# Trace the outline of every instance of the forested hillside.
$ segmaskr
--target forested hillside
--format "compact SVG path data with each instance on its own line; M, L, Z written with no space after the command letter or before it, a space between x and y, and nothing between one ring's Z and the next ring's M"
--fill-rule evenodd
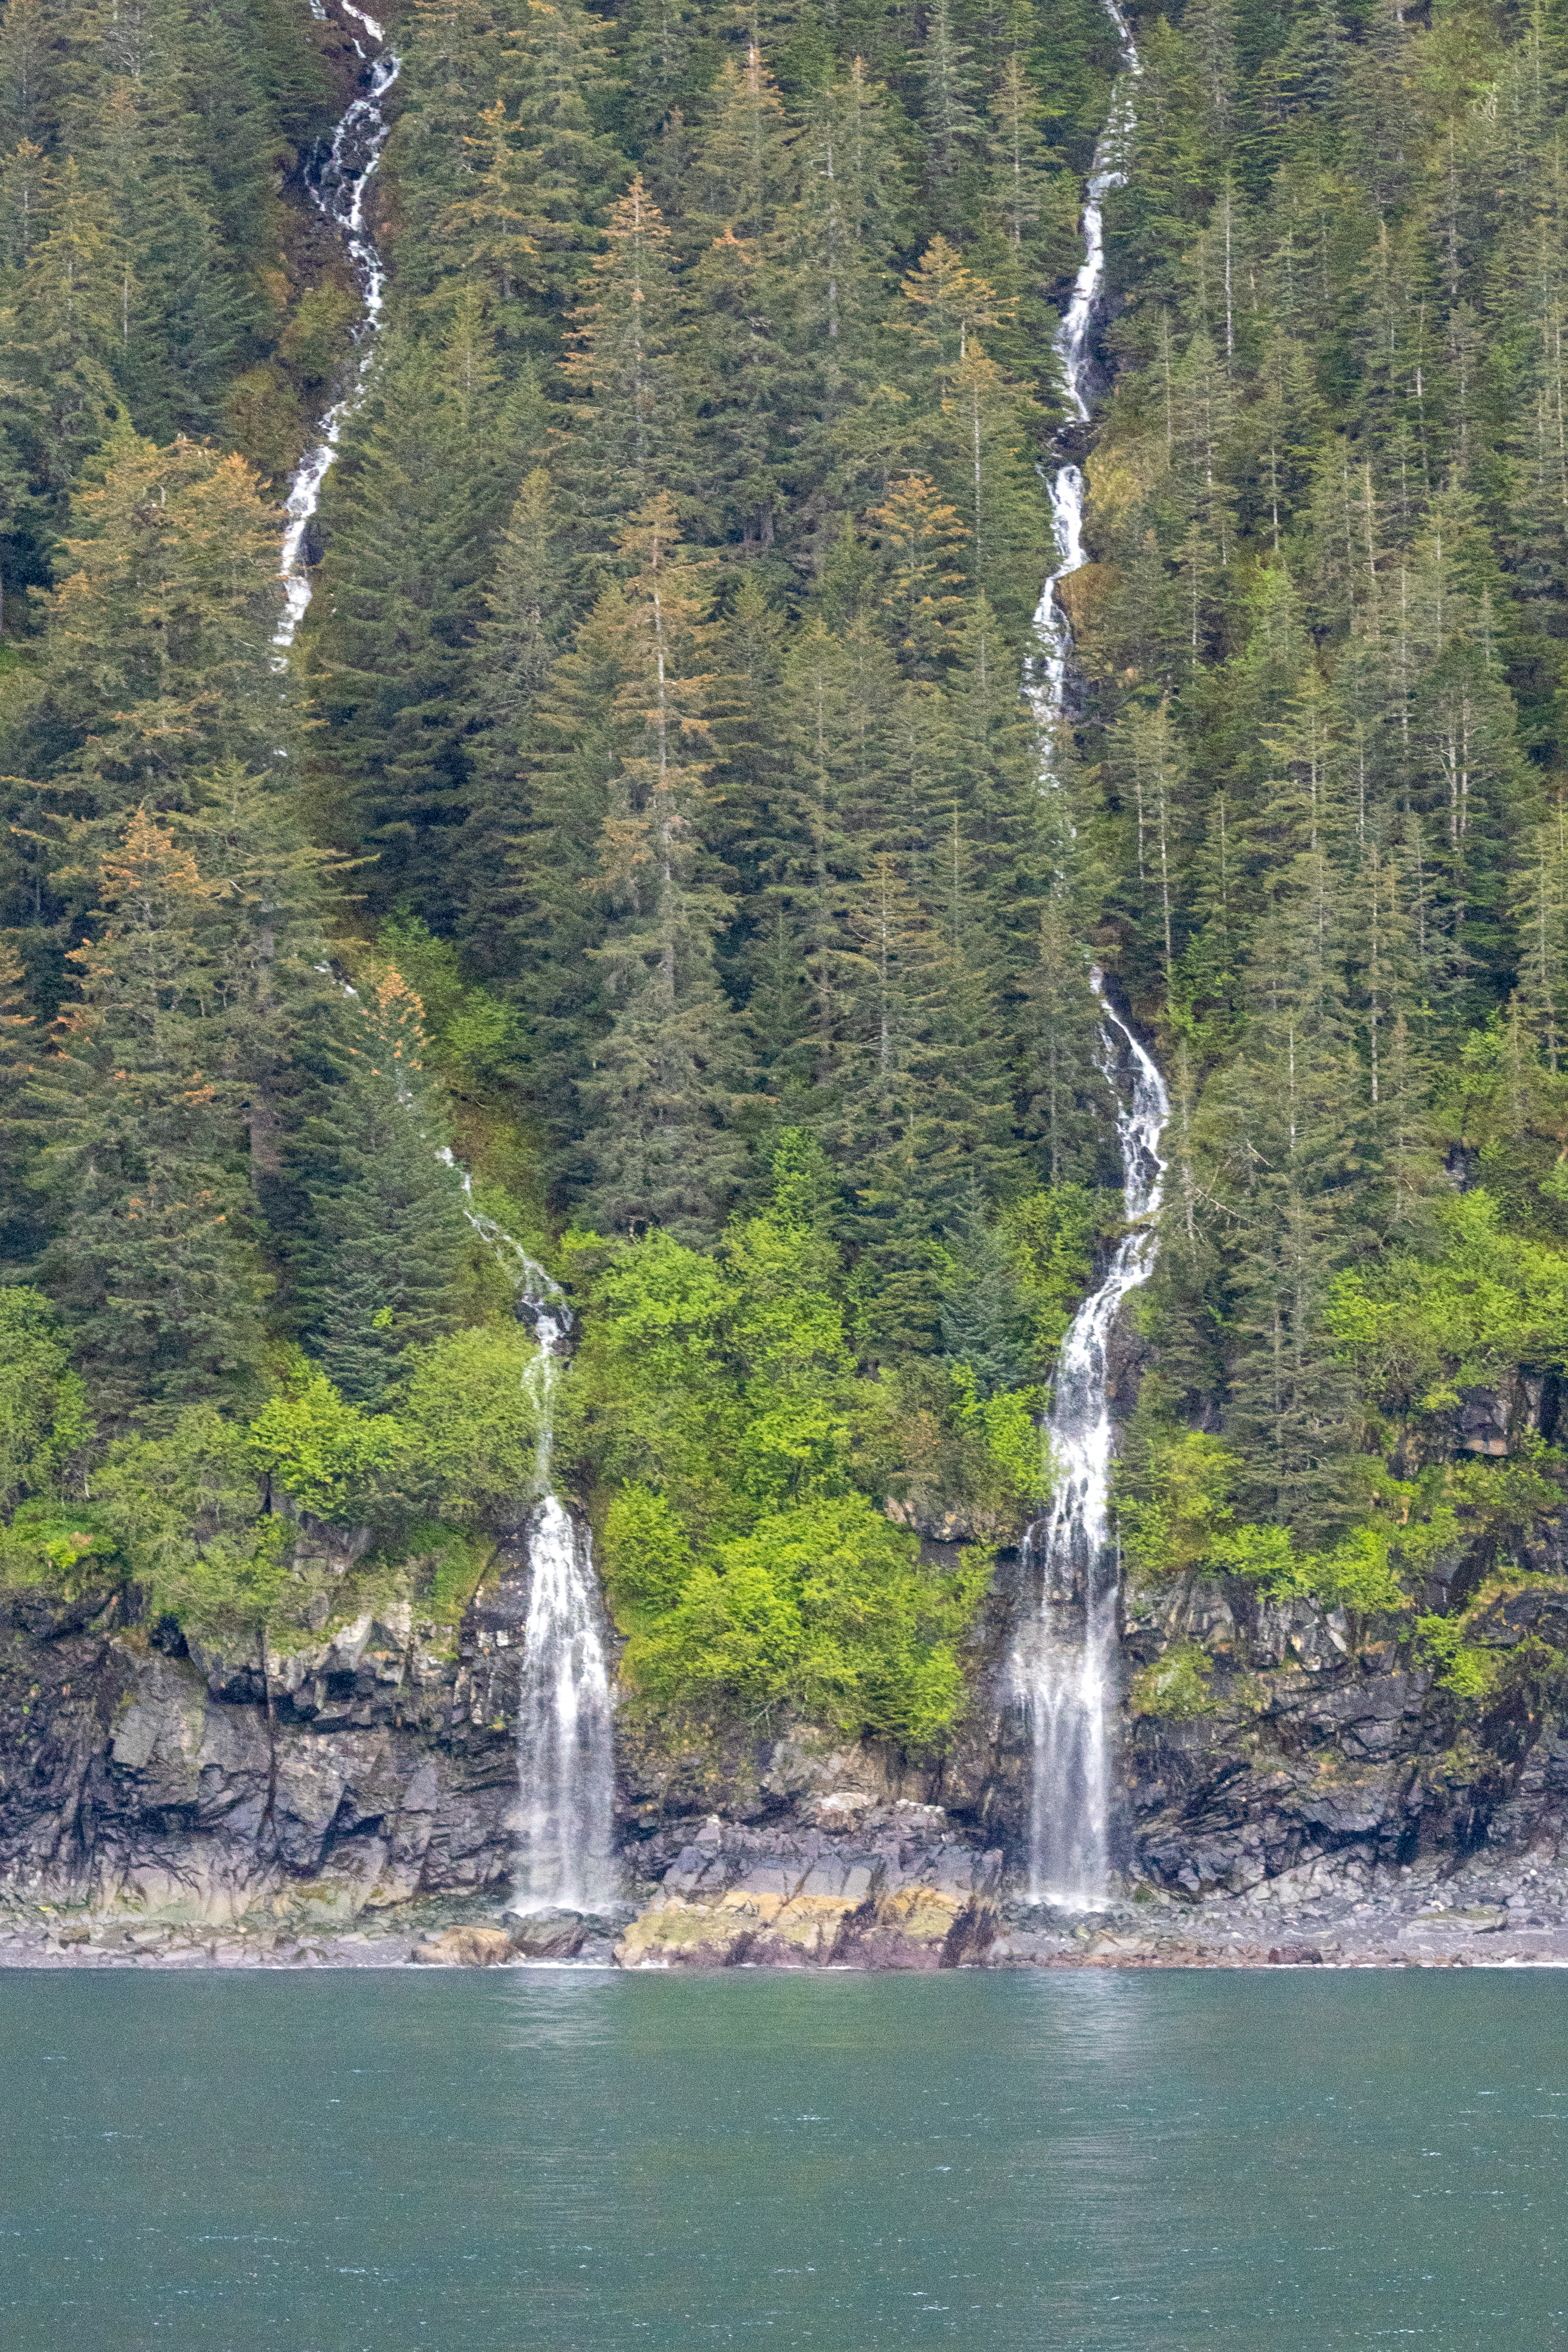
M1079 257L1079 195L1118 60L1096 0L779 0L750 9L699 0L417 0L388 19L402 64L370 207L390 276L386 318L310 538L314 601L280 655L279 500L321 415L366 351L348 260L308 203L305 176L362 68L349 26L291 0L10 1L0 30L1 841L0 1500L10 1583L127 1583L156 1619L283 1648L379 1588L454 1623L534 1479L530 1354L498 1225L560 1276L580 1314L555 1461L591 1515L631 1684L663 1708L805 1708L846 1727L938 1741L961 1701L958 1648L989 1572L1049 1486L1036 1428L1055 1349L1122 1207L1091 961L1100 963L1171 1079L1168 1204L1120 1484L1124 1557L1145 1580L1207 1569L1403 1624L1461 1693L1488 1687L1463 1612L1533 1550L1561 1496L1554 1399L1568 1357L1568 425L1564 423L1568 29L1555 7L1207 0L1136 20L1143 67L1127 184L1109 196L1105 395L1092 436L1068 425L1051 341ZM1071 727L1046 744L1023 690L1052 535L1041 458L1067 446L1088 458L1090 563L1066 584L1078 681ZM291 1550L298 1514L364 1529L347 1584L319 1593ZM1464 1544L1493 1579L1435 1610L1429 1571ZM960 1567L921 1567L915 1528L968 1542Z

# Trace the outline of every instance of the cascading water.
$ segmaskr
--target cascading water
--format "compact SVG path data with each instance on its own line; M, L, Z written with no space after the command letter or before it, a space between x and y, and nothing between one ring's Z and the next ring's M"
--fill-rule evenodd
M524 1913L556 1908L592 1911L612 1900L612 1698L601 1604L587 1531L577 1525L551 1486L555 1398L571 1321L561 1289L496 1222L473 1206L471 1179L444 1149L438 1155L461 1182L465 1215L503 1266L539 1346L526 1380L538 1416L537 1494L527 1528L531 1582L517 1709L519 1814L514 1906ZM380 23L347 0L337 3L378 47L371 56L355 37L366 83L338 123L328 158L309 183L313 201L343 237L361 296L359 363L350 387L327 414L290 486L281 557L286 610L275 638L281 666L312 598L305 542L346 421L362 394L385 299L386 269L364 223L365 198L391 128L382 107L402 66ZM323 0L311 0L313 14L325 21Z
M538 1413L537 1502L527 1524L530 1585L517 1709L517 1746L520 1807L513 1908L524 1914L559 1908L591 1913L613 1902L617 1889L612 1853L613 1824L613 1704L601 1603L588 1531L575 1521L551 1486L555 1397L572 1321L561 1289L504 1228L473 1206L471 1178L443 1150L460 1180L467 1219L502 1264L539 1347L525 1381Z
M1158 1246L1154 1219L1161 1204L1165 1167L1157 1145L1170 1108L1165 1085L1151 1057L1104 1001L1102 975L1094 969L1091 980L1104 1009L1102 1069L1118 1095L1117 1123L1124 1171L1124 1203L1129 1227L1102 1280L1079 1308L1060 1352L1046 1433L1054 1485L1050 1513L1030 1530L1026 1551L1041 1576L1040 1613L1020 1630L1012 1657L1015 1688L1024 1703L1032 1736L1029 1861L1031 1898L1084 1906L1104 1897L1109 1874L1110 1712L1114 1698L1119 1578L1108 1520L1112 1436L1106 1347L1123 1301L1152 1271ZM1131 1104L1119 1099L1125 1083Z
M286 608L273 642L284 652L291 646L311 600L312 587L306 555L307 535L319 508L323 481L335 459L343 425L361 396L384 304L386 274L378 248L365 229L364 212L369 183L379 163L390 129L382 103L399 76L402 59L386 43L383 26L347 0L338 0L344 15L361 26L377 48L370 56L356 37L352 46L365 64L365 87L340 119L327 159L307 182L314 203L344 241L363 306L355 338L361 354L350 388L324 415L319 436L294 475L285 506L287 520L280 554ZM329 13L319 0L312 0L312 14L324 22Z
M1082 1908L1104 1899L1110 1873L1111 1734L1118 1633L1118 1566L1108 1523L1112 1441L1106 1347L1123 1301L1153 1270L1165 1169L1157 1146L1170 1109L1163 1079L1150 1056L1107 1003L1102 972L1093 968L1090 980L1103 1008L1101 1067L1116 1098L1127 1232L1101 1282L1081 1306L1060 1351L1046 1433L1054 1486L1050 1513L1028 1531L1026 1560L1040 1575L1040 1609L1019 1628L1010 1662L1011 1694L1021 1705L1032 1737L1028 1884L1031 1898ZM1131 32L1114 0L1103 0L1116 27L1124 64L1085 191L1083 258L1055 346L1076 424L1088 422L1092 384L1090 339L1104 278L1103 200L1125 179L1128 143L1135 125L1131 89L1142 69ZM1064 458L1050 484L1058 564L1045 583L1034 620L1043 651L1027 687L1045 741L1045 781L1053 782L1055 744L1065 717L1071 635L1059 585L1083 563L1084 478L1078 464Z
M1102 0L1117 30L1123 69L1114 86L1106 125L1096 146L1086 187L1082 219L1084 252L1066 315L1053 342L1074 425L1089 422L1092 368L1090 340L1104 282L1103 201L1110 190L1124 184L1129 143L1136 123L1131 89L1143 69L1127 22L1114 0ZM1083 565L1082 524L1086 484L1077 463L1066 459L1053 472L1051 486L1053 533L1059 562L1043 586L1034 616L1034 629L1043 650L1026 688L1046 738L1048 771L1051 747L1065 713L1067 673L1071 649L1071 627L1059 594L1061 583Z

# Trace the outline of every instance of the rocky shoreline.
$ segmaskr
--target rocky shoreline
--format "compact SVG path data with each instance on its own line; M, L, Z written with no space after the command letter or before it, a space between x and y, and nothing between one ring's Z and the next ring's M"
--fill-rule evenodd
M518 1923L509 1916L517 1806L516 1698L529 1569L522 1542L509 1538L457 1629L422 1624L405 1605L348 1621L287 1657L206 1651L138 1614L133 1595L12 1596L0 1614L0 1967L298 1967L432 1964L927 1970L957 1968L1568 1964L1568 1719L1554 1664L1568 1564L1555 1550L1525 1590L1502 1593L1478 1626L1503 1663L1492 1697L1463 1707L1405 1642L1370 1636L1310 1601L1260 1605L1240 1587L1208 1583L1129 1602L1125 1645L1129 1676L1194 1643L1212 1663L1193 1708L1124 1716L1115 1843L1126 1867L1123 1896L1092 1916L1030 1908L1016 1887L1030 1769L1016 1722L997 1698L1006 1643L1023 1600L1018 1555L1004 1552L968 1664L973 1701L950 1750L933 1760L799 1724L760 1737L735 1725L678 1729L624 1709L617 1727L617 1811L627 1902L613 1918Z
M848 1839L825 1832L755 1832L710 1819L676 1855L648 1900L603 1918L558 1912L522 1919L488 1901L405 1906L333 1929L254 1917L220 1927L51 1906L16 1906L0 1915L0 1968L272 1969L507 1966L659 1971L752 1968L820 1971L1291 1967L1393 1968L1568 1966L1568 1867L1544 1858L1507 1866L1483 1852L1455 1866L1434 1860L1392 1869L1353 1857L1314 1862L1242 1895L1183 1898L1143 1885L1103 1910L1080 1916L1030 1904L1001 1885L1001 1854L963 1845L926 1807L885 1806Z

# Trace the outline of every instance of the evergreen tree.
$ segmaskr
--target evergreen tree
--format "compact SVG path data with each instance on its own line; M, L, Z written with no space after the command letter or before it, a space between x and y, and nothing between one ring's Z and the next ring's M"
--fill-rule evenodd
M315 703L326 724L314 756L340 838L363 841L378 858L369 894L381 908L405 898L441 928L452 919L445 860L466 808L468 661L480 605L486 504L475 430L430 345L393 342L379 362L373 406L365 416L341 486L330 585L312 618L306 646Z
M622 169L611 142L596 127L596 112L607 85L601 25L574 0L537 0L506 33L500 69L513 105L499 97L483 110L465 142L470 160L465 186L441 225L465 275L480 278L492 290L494 320L507 341L529 348L554 341L583 283L612 184Z
M714 939L728 907L706 869L702 833L720 702L718 680L704 664L712 642L707 584L681 545L674 502L663 493L647 502L620 536L619 551L631 572L616 621L620 679L612 709L616 765L600 838L599 882L611 911L603 940L594 950L612 1011L591 1072L579 1080L591 1176L587 1197L591 1215L609 1230L634 1234L660 1224L680 1239L712 1235L740 1167L738 1143L726 1125L736 1065L735 1024L714 970Z
M273 664L272 638L280 607L275 520L245 462L183 440L162 450L120 426L109 440L100 473L76 492L62 551L62 582L48 599L36 700L27 713L16 763L52 778L63 806L92 825L119 824L132 805L167 811L188 805L192 778L232 759L256 772L274 766L291 724Z
M92 936L70 951L77 993L61 1016L53 1055L39 1066L31 1095L44 1130L35 1180L58 1215L58 1236L44 1255L43 1278L76 1328L78 1351L99 1410L116 1423L149 1413L158 1420L192 1402L243 1395L254 1381L260 1347L259 1310L267 1290L246 1223L246 1183L238 1091L223 1071L224 1034L211 1009L211 962L204 940L213 891L188 852L144 809L136 809L98 870Z
M397 972L389 969L371 991L346 998L325 1041L323 1077L291 1151L298 1177L308 1198L310 1216L298 1249L297 1312L306 1344L346 1399L367 1407L383 1403L400 1358L410 1346L429 1344L455 1327L466 1229L439 1097L425 1066L422 1007Z
M573 316L564 372L575 397L561 474L589 547L607 548L630 516L659 494L690 504L694 485L689 383L676 363L679 319L670 233L640 173L612 208L606 232L607 249L593 263L584 299Z

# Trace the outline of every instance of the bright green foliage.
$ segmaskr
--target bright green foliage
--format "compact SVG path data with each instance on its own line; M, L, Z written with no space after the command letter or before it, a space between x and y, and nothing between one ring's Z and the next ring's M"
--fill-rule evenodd
M693 1571L693 1558L686 1533L664 1495L634 1480L628 1480L611 1499L605 1516L602 1551L609 1567L607 1587L619 1624L632 1635L653 1631L678 1602Z
M285 1590L292 1531L288 1518L266 1511L247 1433L206 1405L186 1411L164 1437L124 1440L114 1447L95 1479L95 1500L132 1577L144 1585L153 1611L171 1614L209 1640L240 1633L257 1638Z
M1189 1721L1212 1710L1216 1703L1209 1689L1213 1661L1197 1643L1188 1641L1171 1643L1154 1664L1143 1669L1134 1679L1129 1701L1134 1713L1171 1721Z
M956 1651L990 1573L983 1556L953 1578L922 1569L914 1539L894 1528L862 1487L856 1433L878 1384L858 1379L847 1339L838 1255L822 1227L821 1159L799 1135L786 1135L776 1156L774 1198L763 1214L731 1223L716 1258L703 1255L658 1234L609 1255L591 1280L590 1322L571 1379L576 1405L571 1446L584 1456L603 1497L600 1555L612 1607L632 1638L626 1670L651 1702L704 1709L732 1706L759 1716L790 1705L834 1723L928 1744L949 1726L961 1692ZM1021 1458L1032 1435L1026 1402L980 1401L969 1391L975 1445L991 1484L1035 1491Z
M323 1371L305 1364L298 1381L268 1401L248 1427L250 1462L270 1481L276 1496L287 1496L299 1509L325 1520L349 1524L362 1514L376 1482L400 1456L401 1431L391 1415L371 1415L343 1400Z
M396 1415L400 1432L399 1483L446 1520L479 1520L488 1525L514 1523L539 1493L540 1352L526 1330L517 1324L494 1328L468 1328L411 1351L397 1391Z
M113 1537L105 1530L104 1515L97 1507L71 1503L57 1496L33 1498L19 1505L6 1524L0 1526L0 1591L17 1591L42 1589L73 1597L85 1589L101 1591L120 1581L123 1570Z
M320 1369L302 1361L298 1378L267 1402L248 1426L252 1462L302 1510L340 1525L365 1518L382 1528L396 1528L413 1509L432 1509L444 1522L514 1520L536 1499L538 1486L539 1357L536 1345L518 1325L467 1328L407 1353L400 1369L394 1411L369 1412L345 1400Z
M36 1288L0 1289L0 1509L13 1505L21 1496L47 1490L93 1434L83 1382L71 1367L63 1330L47 1300Z
M1216 1437L1203 1432L1157 1425L1137 1430L1137 1441L1124 1465L1117 1518L1124 1559L1138 1578L1156 1580L1216 1564L1220 1542L1235 1543L1233 1496L1243 1466L1234 1450Z
M1486 1699L1495 1685L1502 1662L1498 1653L1486 1651L1465 1642L1462 1622L1455 1618L1428 1613L1418 1619L1416 1630L1441 1685L1462 1702Z
M967 1366L959 1365L954 1374L962 1398L957 1416L960 1431L978 1436L995 1473L991 1499L1004 1507L1009 1501L1020 1514L1030 1512L1047 1497L1051 1479L1051 1465L1041 1438L1040 1417L1048 1399L1040 1387L994 1391L989 1396L977 1395Z
M733 1706L764 1723L787 1706L843 1730L894 1738L917 1748L936 1743L950 1726L963 1691L953 1636L964 1632L989 1567L951 1578L920 1573L914 1539L891 1528L864 1496L850 1495L762 1517L748 1533L716 1547L711 1561L695 1563L676 1601L650 1633L634 1636L626 1655L627 1675L652 1702L668 1707Z
M1329 1326L1356 1368L1369 1399L1401 1422L1418 1422L1453 1411L1463 1389L1496 1383L1516 1367L1555 1371L1568 1360L1568 1254L1504 1228L1497 1202L1482 1189L1460 1198L1435 1204L1432 1216L1436 1246L1429 1255L1392 1254L1371 1275L1347 1268L1335 1281Z

